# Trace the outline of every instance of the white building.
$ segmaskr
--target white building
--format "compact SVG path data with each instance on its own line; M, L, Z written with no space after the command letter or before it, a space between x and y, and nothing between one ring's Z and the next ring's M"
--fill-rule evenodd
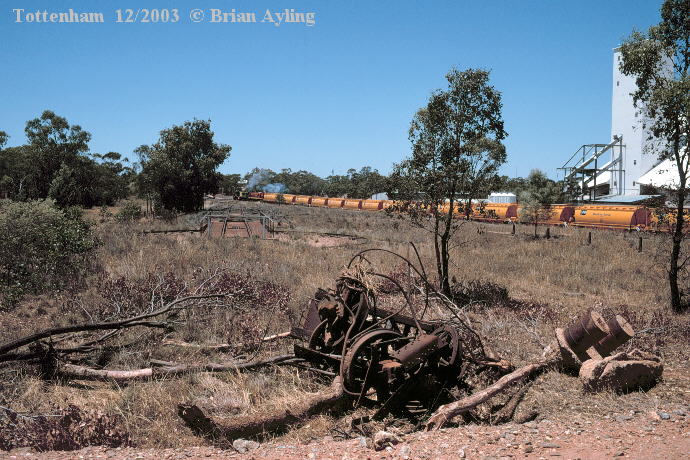
M628 202L638 201L652 197L644 194L647 185L657 187L673 181L672 168L668 161L660 163L657 148L648 141L649 133L645 128L643 116L635 106L631 95L636 89L635 78L621 73L620 64L622 58L620 48L615 48L613 52L612 97L611 110L611 141L606 144L584 144L563 167L566 179L575 178L580 185L585 184L589 191L589 196L584 198L597 201ZM659 167L666 173L654 173ZM662 181L661 176L667 177Z

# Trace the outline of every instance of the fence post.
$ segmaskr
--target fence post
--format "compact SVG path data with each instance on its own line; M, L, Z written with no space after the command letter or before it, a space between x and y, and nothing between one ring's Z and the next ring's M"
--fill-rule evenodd
M512 235L514 236L516 233L516 227L514 221L512 224L511 236Z
M545 235L546 239L550 239L551 235L550 234L550 228L548 227L547 226Z
M588 235L587 244L590 245L591 245L592 241L592 235L591 230L589 233L588 231Z
M642 237L639 237L638 242L638 252L642 252L643 245L643 241Z

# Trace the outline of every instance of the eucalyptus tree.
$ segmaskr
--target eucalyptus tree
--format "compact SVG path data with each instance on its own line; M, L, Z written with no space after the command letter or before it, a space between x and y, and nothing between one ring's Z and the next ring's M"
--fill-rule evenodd
M222 180L222 175L216 170L227 158L231 150L231 146L215 143L214 136L209 120L193 120L161 131L159 140L151 146L142 145L136 151L141 161L142 170L139 182L142 191L153 193L158 203L165 209L186 212L195 212L203 208L203 194L216 192Z
M451 295L449 270L451 251L454 247L452 238L459 225L457 218L469 213L472 200L478 197L485 184L495 180L499 166L506 161L506 151L502 142L507 135L501 113L502 106L501 95L489 82L489 71L470 69L463 71L452 69L446 76L448 88L432 92L427 104L416 113L410 125L409 136L412 146L412 152L410 157L395 165L390 180L390 194L395 198L409 203L405 208L413 223L430 231L432 235L440 287L446 295Z
M675 206L675 221L672 231L672 240L668 274L672 310L676 312L687 311L689 306L679 285L679 277L690 258L682 255L682 243L685 237L688 218L683 209L688 197L688 176L690 164L690 151L688 145L690 130L690 0L666 0L661 7L661 22L649 28L646 33L635 31L626 39L622 46L621 72L636 77L637 88L632 94L635 105L640 110L644 126L649 134L650 145L655 148L660 160L670 160L678 176L678 182L671 187Z

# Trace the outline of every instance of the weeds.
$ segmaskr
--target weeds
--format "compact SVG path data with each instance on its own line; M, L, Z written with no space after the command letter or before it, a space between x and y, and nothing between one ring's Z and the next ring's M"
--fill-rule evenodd
M130 435L125 428L123 418L118 415L107 415L94 411L84 411L73 405L69 405L66 409L54 410L52 414L32 415L24 415L7 408L0 407L0 450L10 450L17 447L30 446L39 451L60 450L75 450L86 446L99 445L110 447L118 447L131 445Z
M103 243L95 252L97 270L88 275L86 287L25 298L12 312L0 312L0 340L4 341L43 327L99 318L114 318L150 308L151 299L166 299L197 287L206 279L205 292L224 292L230 297L227 307L188 308L173 329L144 334L140 331L123 332L116 343L132 345L114 352L100 363L125 369L136 368L152 359L170 360L174 351L161 343L162 338L198 343L231 343L231 354L262 355L287 352L293 343L256 344L261 335L285 332L298 318L317 287L328 287L359 248L343 247L320 248L288 241L239 239L208 240L197 235L141 235L148 228L177 228L180 223L142 220L125 225L109 219L96 228ZM518 238L511 238L509 226L482 224L487 231L477 238L477 226L470 222L459 230L458 241L472 240L454 251L451 275L457 278L453 294L494 351L518 365L541 351L540 341L550 341L554 324L564 324L584 308L599 307L606 314L624 313L638 333L629 346L659 350L670 365L689 372L687 343L690 339L690 319L672 315L666 306L666 280L663 266L655 258L657 240L651 235L640 254L625 233L594 231L592 245L586 245L587 231L571 228L552 228L552 240L519 238L533 229L518 225ZM252 374L203 374L118 387L101 383L85 388L40 382L30 368L20 373L0 369L0 404L22 413L52 413L55 404L80 407L84 414L97 409L106 414L120 414L131 444L174 447L200 442L177 419L175 408L178 403L206 401L215 416L253 414L259 404L288 409L293 401L316 389L314 381L298 369L270 369ZM410 226L409 222L380 213L234 202L233 206L250 207L270 213L282 213L294 230L348 234L366 238L370 247L381 247L404 254L410 240L416 243L425 266L434 267L434 252L424 231ZM568 418L574 411L600 416L615 411L635 410L679 399L685 394L666 382L646 395L597 396L590 408L583 400L577 381L557 374L547 374L528 393L525 404L549 418ZM419 284L398 262L381 255L371 261L405 288ZM345 421L322 418L306 427L286 435L290 438L324 435ZM397 286L384 280L379 286L381 302L401 302ZM174 356L184 362L200 361L200 352L189 351L181 357L177 349ZM228 354L215 352L202 357L206 360L228 361ZM110 442L86 433L84 438ZM190 216L182 226L195 225Z

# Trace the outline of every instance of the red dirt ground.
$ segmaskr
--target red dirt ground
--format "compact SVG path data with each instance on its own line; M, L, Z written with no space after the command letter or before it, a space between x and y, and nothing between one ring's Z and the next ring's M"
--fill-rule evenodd
M671 413L669 420L660 420L656 413L639 413L629 416L617 416L601 420L572 419L568 425L547 420L522 424L509 424L497 426L484 426L470 425L446 429L431 433L418 433L402 436L402 442L379 451L370 448L371 442L363 438L340 441L326 438L309 443L297 445L272 442L263 444L257 449L243 454L211 447L193 447L178 449L139 449L135 448L111 449L96 447L70 452L36 453L26 448L0 454L1 459L122 459L195 459L199 458L238 459L435 459L511 459L515 458L544 459L558 458L569 459L690 459L690 404Z

